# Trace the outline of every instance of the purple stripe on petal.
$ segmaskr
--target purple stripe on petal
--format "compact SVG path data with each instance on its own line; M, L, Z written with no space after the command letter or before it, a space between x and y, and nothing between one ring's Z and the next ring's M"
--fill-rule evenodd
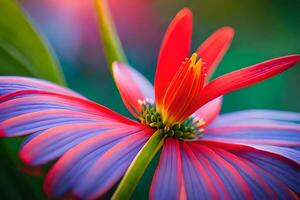
M13 76L1 76L0 79L0 96L3 95L16 91L21 90L32 90L32 89L48 91L53 92L75 96L83 98L82 96L75 92L71 90L57 85L48 81L34 78L21 77Z
M84 141L68 151L64 154L52 168L49 172L46 178L44 188L48 195L53 196L59 196L72 188L76 182L81 180L90 167L107 151L116 144L123 140L127 136L138 132L142 130L142 127L125 126L124 128L118 127L115 129L108 131Z
M276 194L263 178L258 175L255 170L248 165L241 159L235 155L225 150L216 147L214 148L213 148L215 152L232 165L239 173L244 179L247 183L252 192L254 199L274 199L276 196Z
M291 160L300 165L300 151L299 151L295 149L283 147L274 146L264 145L250 145L253 147L260 150L268 152L282 156Z
M274 176L287 185L294 191L299 195L300 193L300 166L298 165L292 165L289 163L284 161L284 160L269 156L261 153L256 152L252 152L240 151L235 153L235 154L248 160L254 163L258 166Z
M268 122L267 124L276 124L281 123L296 124L300 124L300 113L288 112L281 111L263 110L244 110L246 111L241 111L224 114L221 115L217 118L214 121L211 125L211 127L217 127L231 125L235 125L241 123L248 123L252 121L253 123L257 123L266 124L266 122Z
M159 163L156 169L154 177L151 184L150 193L149 195L152 200L158 199L164 200L171 199L180 199L180 193L182 185L182 177L181 158L178 140L171 138L166 138L160 157Z
M239 158L243 160L243 162L253 169L269 186L275 192L278 199L297 199L296 194L290 190L290 188L276 177L270 174L270 173L254 164L254 163L248 160L241 158Z
M83 199L94 199L99 197L106 193L121 177L129 166L131 162L147 140L154 131L150 129L146 129L129 136L117 144L100 157L91 167L85 174L83 178L74 185L74 191L75 195Z
M217 141L241 144L257 144L266 145L287 146L300 146L300 126L284 125L256 125L258 126L253 125L249 126L250 125L238 126L231 126L216 128L208 128L203 138L205 140Z
M184 142L181 142L180 147L181 147L182 163L183 176L184 180L187 199L199 199L199 197L203 198L204 199L216 199L218 198L218 194L216 189L211 180L212 177L209 177L207 173L192 151L190 147Z
M5 137L11 137L30 134L39 131L47 129L61 125L70 124L83 123L92 122L96 122L100 120L94 119L94 115L90 115L78 112L63 110L48 110L46 111L40 111L22 115L18 116L19 117L12 118L0 123L0 127L4 130Z
M57 158L74 146L92 137L103 133L110 129L121 127L121 124L103 122L105 123L96 122L98 123L88 123L80 124L64 125L55 127L47 130L28 141L22 147L20 154L21 159L26 163L32 165L40 165L55 159Z
M243 178L233 166L221 157L215 152L211 149L206 146L202 145L200 145L196 143L196 145L193 145L193 151L198 151L200 155L201 154L207 159L218 175L218 176L222 181L226 188L229 194L231 199L238 199L236 200L242 199L251 198L253 194L252 194L250 189L249 187Z

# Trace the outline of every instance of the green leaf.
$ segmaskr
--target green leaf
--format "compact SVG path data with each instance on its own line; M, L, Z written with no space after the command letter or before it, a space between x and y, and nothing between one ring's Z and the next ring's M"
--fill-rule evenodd
M49 46L37 31L30 21L27 15L23 11L21 7L17 4L15 0L0 0L0 72L1 75L17 75L38 77L49 80L56 83L64 85L65 83L64 78L57 60Z
M100 36L104 50L104 51L106 59L111 71L111 64L115 61L119 61L125 63L127 62L127 60L123 49L119 38L114 24L112 19L108 5L106 0L95 0L97 11L99 26L100 32Z
M150 138L147 142L139 152L127 170L127 171L113 195L111 200L125 200L130 199L130 198L136 187L141 178L148 166L151 161L162 146L165 138L160 132L161 131L156 131Z

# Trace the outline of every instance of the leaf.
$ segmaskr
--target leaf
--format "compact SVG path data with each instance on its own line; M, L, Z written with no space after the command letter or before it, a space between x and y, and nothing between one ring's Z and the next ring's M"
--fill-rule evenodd
M106 0L95 0L97 12L99 26L100 32L100 36L104 50L105 55L106 59L107 62L110 67L110 71L112 71L111 65L112 66L113 61L118 61L122 63L127 63L127 60L123 49L118 35L114 24L110 13L108 5Z
M49 46L35 28L21 8L16 2L16 0L0 0L0 5L0 75L17 75L38 77L49 80L56 83L64 85L65 83L64 78L57 60Z
M160 150L163 144L164 140L165 137L158 131L156 131L150 138L140 151L132 162L116 190L112 196L112 200L126 200L131 198L131 196L139 182L142 176L146 170L151 161L159 150Z

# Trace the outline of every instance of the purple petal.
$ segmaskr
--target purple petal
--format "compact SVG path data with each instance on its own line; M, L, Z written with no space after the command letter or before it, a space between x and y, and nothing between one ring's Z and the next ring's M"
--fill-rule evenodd
M182 177L181 158L178 140L171 138L166 138L160 157L160 159L157 167L155 173L153 180L151 184L150 193L150 199L180 199L180 195L182 184Z
M59 93L64 94L66 94L83 98L82 96L75 92L66 88L57 85L48 81L34 78L21 77L13 76L1 76L0 79L0 96L3 95L16 91L23 90L40 90Z
M29 141L27 140L22 147L20 152L20 156L23 162L27 164L34 165L39 165L44 164L59 157L67 151L78 144L92 137L106 132L110 129L114 129L122 127L122 124L116 123L111 123L105 122L103 123L98 122L94 123L90 123L76 124L57 126L40 133Z
M82 199L94 199L99 197L106 193L121 177L125 172L136 155L153 132L154 131L150 129L146 129L129 136L118 143L100 157L89 169L84 175L80 181L76 182L73 189L76 196L80 197Z
M45 182L44 188L48 195L57 197L61 195L72 188L78 181L82 179L84 175L88 172L91 166L106 152L118 143L123 140L128 136L141 131L141 128L135 127L128 127L124 128L117 128L117 129L105 132L103 134L92 137L76 146L65 153L51 169L47 175Z
M277 178L284 183L299 195L300 193L300 169L299 165L294 164L294 165L281 159L275 157L260 153L257 152L239 151L235 153L235 154L252 162L272 175Z

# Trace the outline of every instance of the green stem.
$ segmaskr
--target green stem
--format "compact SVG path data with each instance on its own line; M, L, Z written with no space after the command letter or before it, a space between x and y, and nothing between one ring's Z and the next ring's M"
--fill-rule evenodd
M114 24L112 19L108 5L106 0L95 0L96 4L98 19L100 31L100 36L104 49L105 56L108 64L110 66L115 61L119 61L127 64L127 60L123 49L119 38ZM111 66L110 69L111 71Z
M113 195L111 200L125 200L130 199L130 198L146 169L150 163L153 158L160 149L162 147L164 140L165 137L158 131L156 131L150 138L140 151L132 162L127 171Z

